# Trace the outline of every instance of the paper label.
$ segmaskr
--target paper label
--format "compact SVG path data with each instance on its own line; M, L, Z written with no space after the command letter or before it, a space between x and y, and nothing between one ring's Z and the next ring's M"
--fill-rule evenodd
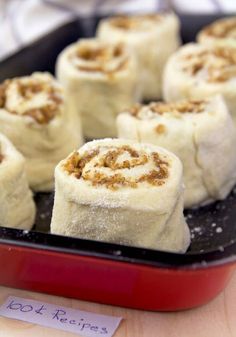
M51 304L46 303L39 301L10 296L0 308L0 315L9 318L16 319L49 327L76 333L82 336L93 337L103 336L110 337L112 336L123 318L101 315L87 312Z

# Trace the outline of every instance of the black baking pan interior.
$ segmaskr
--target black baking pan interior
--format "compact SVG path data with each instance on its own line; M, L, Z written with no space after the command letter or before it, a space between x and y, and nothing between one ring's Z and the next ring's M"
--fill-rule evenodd
M35 225L32 231L25 231L0 227L0 243L28 246L35 248L47 249L86 255L98 256L118 260L155 265L182 266L194 266L199 264L206 265L223 263L227 261L231 262L236 260L236 187L226 199L198 209L185 211L185 215L191 230L191 246L186 254L171 253L107 243L48 234L49 230L53 203L53 193L39 193L34 196L37 206L37 216ZM83 37L93 36L100 17L93 17L88 19L82 18L77 18L50 33L6 59L0 62L0 81L8 78L30 74L35 71L47 71L54 73L55 62L58 54L69 44ZM181 32L183 43L194 41L196 34L203 26L217 19L221 15L180 15L182 25Z

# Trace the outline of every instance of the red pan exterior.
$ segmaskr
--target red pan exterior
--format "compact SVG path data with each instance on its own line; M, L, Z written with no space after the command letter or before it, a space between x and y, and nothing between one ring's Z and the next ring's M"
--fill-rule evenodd
M206 303L223 290L235 268L235 264L227 264L219 266L196 269L169 269L131 263L115 261L103 258L90 257L72 254L67 254L55 251L50 251L10 245L0 244L0 284L40 292L109 304L140 309L151 310L169 311L192 308Z

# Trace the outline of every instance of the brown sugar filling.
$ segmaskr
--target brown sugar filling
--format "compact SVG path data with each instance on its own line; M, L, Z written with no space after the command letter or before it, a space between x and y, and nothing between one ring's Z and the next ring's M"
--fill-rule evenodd
M88 61L100 61L104 62L110 60L110 59L122 56L123 52L123 46L122 44L118 44L117 46L111 47L100 46L94 47L84 46L78 49L77 56L82 59Z
M229 48L215 47L214 49L204 50L195 54L188 54L182 59L187 62L187 65L184 65L182 69L186 72L193 76L197 75L199 71L203 69L207 69L207 81L211 83L223 82L228 80L236 76L236 52L233 48Z
M110 19L110 24L115 27L124 30L134 30L143 27L142 23L144 19L145 20L152 21L155 23L159 21L164 17L160 15L150 14L149 15L131 16L118 16Z
M111 69L107 69L106 65L93 65L89 66L83 65L79 65L79 69L82 71L89 72L97 72L104 73L108 75L111 75L115 73L116 72L120 71L124 69L128 63L128 59L124 59L126 60L122 60L115 68Z
M89 62L86 64L79 64L78 67L81 71L92 72L101 72L107 74L112 74L119 71L123 70L127 66L128 62L128 57L122 58L124 54L124 48L123 44L118 44L114 46L80 46L77 51L76 56L78 58ZM111 69L107 66L109 62L116 59L117 59L118 63Z
M4 158L3 154L0 153L0 164L1 164Z
M159 124L155 127L155 131L159 134L165 134L167 129L165 125L161 124Z
M182 101L174 103L154 102L149 104L148 107L152 112L161 115L165 113L200 113L204 111L207 101L205 100L190 100L188 101ZM144 106L144 105L139 104L135 104L129 111L130 114L137 118L140 118L139 115ZM165 131L161 126L159 129L160 133Z
M49 102L44 106L40 108L36 108L25 111L22 115L32 117L37 123L42 124L47 124L56 116L58 109L58 105L62 104L63 100L59 95L56 88L47 86L46 88L48 95ZM32 98L36 94L41 92L45 90L45 83L34 83L24 84L20 82L20 81L16 79L8 80L3 82L0 86L0 108L6 108L6 95L8 87L12 82L12 81L16 81L18 87L19 93L21 97L27 100ZM6 109L11 114L19 115L18 111Z
M206 35L219 38L223 38L232 37L236 39L236 21L235 19L231 19L228 21L224 21L216 22L206 27L203 31ZM229 35L233 32L234 32L234 35L232 36Z
M137 188L139 183L145 182L154 186L160 186L164 184L165 180L168 176L168 163L160 158L159 154L155 152L151 153L150 158L146 154L142 154L128 146L122 146L118 148L111 147L107 147L107 152L99 157L99 159L94 166L94 171L86 169L86 164L90 162L95 157L100 154L100 148L84 153L82 157L78 152L75 152L71 155L63 166L64 170L78 179L82 179L91 182L93 186L104 186L109 189L116 190L120 187L126 187ZM137 166L146 164L150 160L152 160L155 168L148 173L144 174L137 178L129 177L125 177L120 170L127 169L131 169ZM103 172L100 172L98 169L104 167L110 168L111 171L118 171L111 175L107 175ZM128 152L131 158L118 163L118 156Z

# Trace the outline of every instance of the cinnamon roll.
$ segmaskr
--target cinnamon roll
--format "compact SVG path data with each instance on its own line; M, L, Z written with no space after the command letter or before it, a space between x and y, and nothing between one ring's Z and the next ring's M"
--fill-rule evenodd
M163 68L168 58L180 45L179 30L180 24L177 16L172 13L166 14L139 15L135 16L120 16L108 18L100 21L97 31L97 36L104 41L112 42L113 41L126 43L128 45L133 49L138 61L141 87L144 99L148 100L161 98L162 76Z
M109 43L105 43L95 39L83 39L66 48L60 55L57 62L56 71L59 81L64 85L70 96L70 101L77 107L77 113L81 115L84 135L88 138L99 138L110 136L116 136L115 118L118 113L127 106L139 100L139 91L137 83L137 65L134 56L129 52L128 48L120 44Z
M182 165L179 159L173 154L162 148L148 144L140 144L129 140L113 139L106 139L89 142L57 165L55 172L56 189L51 228L52 233L117 243L122 244L181 252L185 252L190 242L188 227L183 216L183 198Z
M167 63L164 73L163 88L164 98L168 101L173 101L185 98L190 99L195 99L200 100L216 94L221 94L224 98L229 110L232 115L234 121L236 122L236 48L226 47L209 47L202 45L191 43L180 48L175 54L171 56Z
M186 208L195 206L199 206L216 200L223 199L227 196L236 182L236 156L235 152L236 144L236 130L221 95L203 100L189 100L170 103L157 102L146 105L137 105L125 112L120 114L117 119L118 133L121 138L132 139L141 142L151 143L155 145L161 146L174 153L181 159L184 169L184 181L185 185L184 202Z
M236 47L236 17L229 17L231 18L226 18L220 19L205 27L198 33L197 37L197 41L206 45L211 46L209 45L229 46Z
M4 135L0 134L0 226L24 229L31 229L33 225L35 217L35 207L31 192L28 185L25 170L25 161L23 157L14 147L11 143Z
M15 78L7 80L0 86L0 131L8 137L19 151L23 154L26 160L26 170L30 186L35 191L48 191L53 189L54 181L54 169L58 162L72 151L78 147L82 142L79 120L77 117L72 117L72 109L66 101L64 92L62 88L49 73L35 73L30 76Z

